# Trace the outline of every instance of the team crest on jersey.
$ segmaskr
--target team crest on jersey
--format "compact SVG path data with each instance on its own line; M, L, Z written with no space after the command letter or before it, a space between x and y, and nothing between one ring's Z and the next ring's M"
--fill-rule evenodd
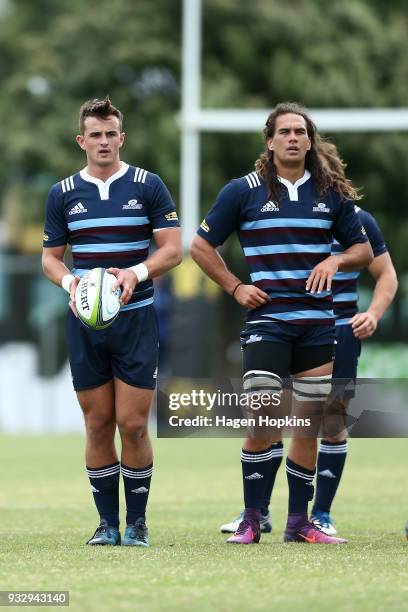
M208 225L204 219L200 225L200 228L204 230L204 231L208 233L210 231L210 227Z
M142 207L143 209L143 204L142 204L136 200L129 200L129 202L128 203L123 205L122 208L122 210L140 210Z
M261 209L261 212L279 212L279 207L276 203L272 201L268 201Z
M136 200L138 199L130 199L126 205L125 203L122 207L122 210L132 210L141 209L143 205Z
M331 209L327 207L325 203L321 202L315 206L313 207L313 211L316 212L325 213L329 213Z
M88 212L87 211L87 210L81 202L80 202L74 206L69 212L68 214L70 215L74 215L84 213Z
M177 221L178 219L177 213L175 211L164 215L167 221Z

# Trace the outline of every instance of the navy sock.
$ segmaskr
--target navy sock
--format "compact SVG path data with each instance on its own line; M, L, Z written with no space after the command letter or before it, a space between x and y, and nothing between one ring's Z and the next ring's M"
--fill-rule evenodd
M105 519L109 526L119 528L119 481L120 467L119 462L110 465L98 468L92 468L87 465L87 471L91 485L95 503L101 519Z
M330 512L331 506L337 490L343 471L347 454L347 440L339 442L330 442L321 440L318 456L317 467L316 495L312 513L316 511L325 512Z
M274 485L277 473L280 466L282 462L283 454L283 444L281 441L275 443L270 447L272 451L272 457L270 461L270 469L269 474L267 477L265 489L263 506L261 508L261 512L263 516L267 515L269 511L269 506Z
M124 484L127 511L126 520L126 524L133 524L139 518L145 519L146 509L150 488L151 479L153 470L153 463L143 468L132 468L127 466L122 463L121 468Z
M265 450L253 452L242 449L241 454L241 458L243 482L244 500L245 508L260 509L265 506L265 491L271 468L271 462L273 454L273 445Z
M313 497L314 491L313 482L315 470L310 470L299 465L294 462L287 457L286 464L287 477L289 490L289 499L288 510L289 514L305 514L307 520L308 503Z

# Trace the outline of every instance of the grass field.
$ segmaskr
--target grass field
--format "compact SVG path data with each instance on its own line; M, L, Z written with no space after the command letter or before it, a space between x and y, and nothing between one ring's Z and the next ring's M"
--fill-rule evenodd
M359 360L358 371L359 378L391 378L404 379L408 378L408 348L405 343L383 344L368 342L363 344L363 349Z
M341 534L349 539L349 544L339 547L281 543L287 497L284 469L280 469L272 505L274 533L263 537L259 546L240 547L224 545L225 537L218 532L219 524L233 517L241 507L239 454L240 440L155 440L156 462L149 516L151 548L143 549L86 547L83 542L92 534L97 522L83 465L83 440L80 436L48 437L4 437L0 438L0 463L2 467L0 494L1 525L0 544L0 590L54 589L69 590L72 610L190 610L243 611L270 610L391 611L408 610L408 543L405 539L404 525L408 517L407 471L407 440L352 440L344 478L334 513Z

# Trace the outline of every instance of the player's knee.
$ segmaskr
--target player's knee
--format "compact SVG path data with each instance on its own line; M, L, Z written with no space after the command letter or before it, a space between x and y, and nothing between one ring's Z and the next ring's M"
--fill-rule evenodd
M95 442L100 443L111 439L114 435L115 425L115 420L111 417L106 417L99 415L91 415L87 414L85 418L87 437Z
M246 393L254 394L276 395L274 394L280 395L282 391L283 385L282 380L278 374L269 371L259 370L249 370L244 374L243 381L243 388Z
M332 379L331 375L325 375L323 376L319 376L296 378L293 381L293 391L294 397L298 402L326 401L331 392L332 384Z
M118 420L118 428L121 436L124 437L136 439L141 438L145 436L147 432L147 425L148 427L147 417L140 415L132 415Z

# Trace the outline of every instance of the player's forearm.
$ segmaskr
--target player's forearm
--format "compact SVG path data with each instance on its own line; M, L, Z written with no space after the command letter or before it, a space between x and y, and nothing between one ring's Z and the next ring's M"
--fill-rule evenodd
M67 267L63 261L54 256L43 254L42 261L42 267L44 275L52 282L60 287L62 280L66 275L70 274L70 270Z
M366 267L373 261L373 253L371 247L368 242L364 243L354 244L339 255L335 255L339 271L355 271Z
M182 251L181 246L173 244L168 244L158 248L147 260L143 262L147 269L149 278L154 278L167 272L181 263L182 259Z
M233 274L228 268L222 257L214 247L202 239L194 239L192 243L190 252L193 259L202 270L214 281L222 288L231 295L236 287L240 282L240 279Z
M371 302L367 310L375 316L378 321L382 318L385 312L394 299L398 287L398 283L395 271L390 270L379 277L376 283Z

